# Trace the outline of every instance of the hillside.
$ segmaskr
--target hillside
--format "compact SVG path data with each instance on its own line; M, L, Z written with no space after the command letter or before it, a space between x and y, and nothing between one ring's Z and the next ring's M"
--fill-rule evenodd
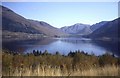
M47 35L50 36L58 36L67 35L60 30L61 29L56 28L45 22L41 21L32 20L28 19L29 22L35 25L35 28Z
M33 27L33 24L32 24L23 17L17 14L11 10L7 8L2 6L2 30L4 31L5 30L13 32L19 32L30 33L34 34L39 33L37 34L43 33L37 30Z
M99 38L103 39L101 38L106 39L116 39L120 38L120 35L117 33L120 33L119 29L120 31L120 27L118 27L120 24L120 18L118 18L112 21L110 21L105 24L99 28L97 29L91 34L88 36L94 39L99 39L97 38L101 39Z
M109 21L101 21L101 22L94 24L89 28L93 31L94 31L98 29L102 26L108 22Z
M45 22L32 20L27 19L11 10L3 6L0 6L2 9L2 29L3 33L4 33L3 36L3 37L6 36L17 37L22 35L23 36L24 34L37 34L45 36L58 36L65 35L65 33L63 33L60 29L56 28ZM10 32L8 33L6 33L3 32L5 32ZM14 33L11 35L12 34L8 34L10 33ZM17 36L15 35L18 34ZM29 35L25 35L27 36Z

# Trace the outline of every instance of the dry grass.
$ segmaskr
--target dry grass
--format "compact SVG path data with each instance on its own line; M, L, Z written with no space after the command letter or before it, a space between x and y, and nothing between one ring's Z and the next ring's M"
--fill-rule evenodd
M99 68L101 67L97 68L92 68L88 70L83 71L74 73L73 76L118 76L120 71L120 67L114 66L106 66L104 67L103 67Z
M80 71L81 70L76 71L68 70L70 71L64 70L59 69L61 68L51 68L44 66L39 66L34 70L30 69L32 68L27 69L29 68L23 69L20 70L22 71L18 71L17 69L13 72L11 72L8 74L4 76L10 76L8 75L13 76L118 76L120 73L120 67L116 66L107 66L100 68L101 67L97 68L92 68L88 70Z

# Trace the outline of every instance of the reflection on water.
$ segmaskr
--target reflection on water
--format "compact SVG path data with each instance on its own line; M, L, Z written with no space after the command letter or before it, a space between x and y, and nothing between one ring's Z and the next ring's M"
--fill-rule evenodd
M38 50L43 51L48 50L48 52L52 53L56 53L54 52L58 51L62 54L67 54L71 51L75 51L78 50L88 52L89 54L94 53L96 55L100 55L104 53L110 51L108 52L113 52L117 54L118 56L119 54L117 48L118 46L115 44L111 44L110 46L110 42L108 45L108 42L95 41L89 40L91 39L79 38L42 38L44 39L34 40L30 40L14 41L3 41L3 48L6 48L12 51L23 52L27 53L28 52L32 52L34 50ZM113 47L114 45L114 49Z

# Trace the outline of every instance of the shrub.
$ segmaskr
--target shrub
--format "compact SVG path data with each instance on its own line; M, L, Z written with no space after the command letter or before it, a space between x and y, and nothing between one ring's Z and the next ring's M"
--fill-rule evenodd
M117 63L117 59L110 54L108 53L105 54L99 57L99 62L100 66L111 65L116 65Z

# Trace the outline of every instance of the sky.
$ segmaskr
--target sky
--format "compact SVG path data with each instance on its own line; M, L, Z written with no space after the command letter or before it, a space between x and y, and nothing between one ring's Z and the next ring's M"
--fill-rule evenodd
M120 0L0 0L3 2L118 2Z
M28 19L39 20L37 21L42 21L46 22L55 27L59 28L65 26L69 26L77 23L90 24L90 25L103 21L110 21L116 19L118 16L118 3L116 2L2 2L2 5L7 7L9 8L20 15Z

